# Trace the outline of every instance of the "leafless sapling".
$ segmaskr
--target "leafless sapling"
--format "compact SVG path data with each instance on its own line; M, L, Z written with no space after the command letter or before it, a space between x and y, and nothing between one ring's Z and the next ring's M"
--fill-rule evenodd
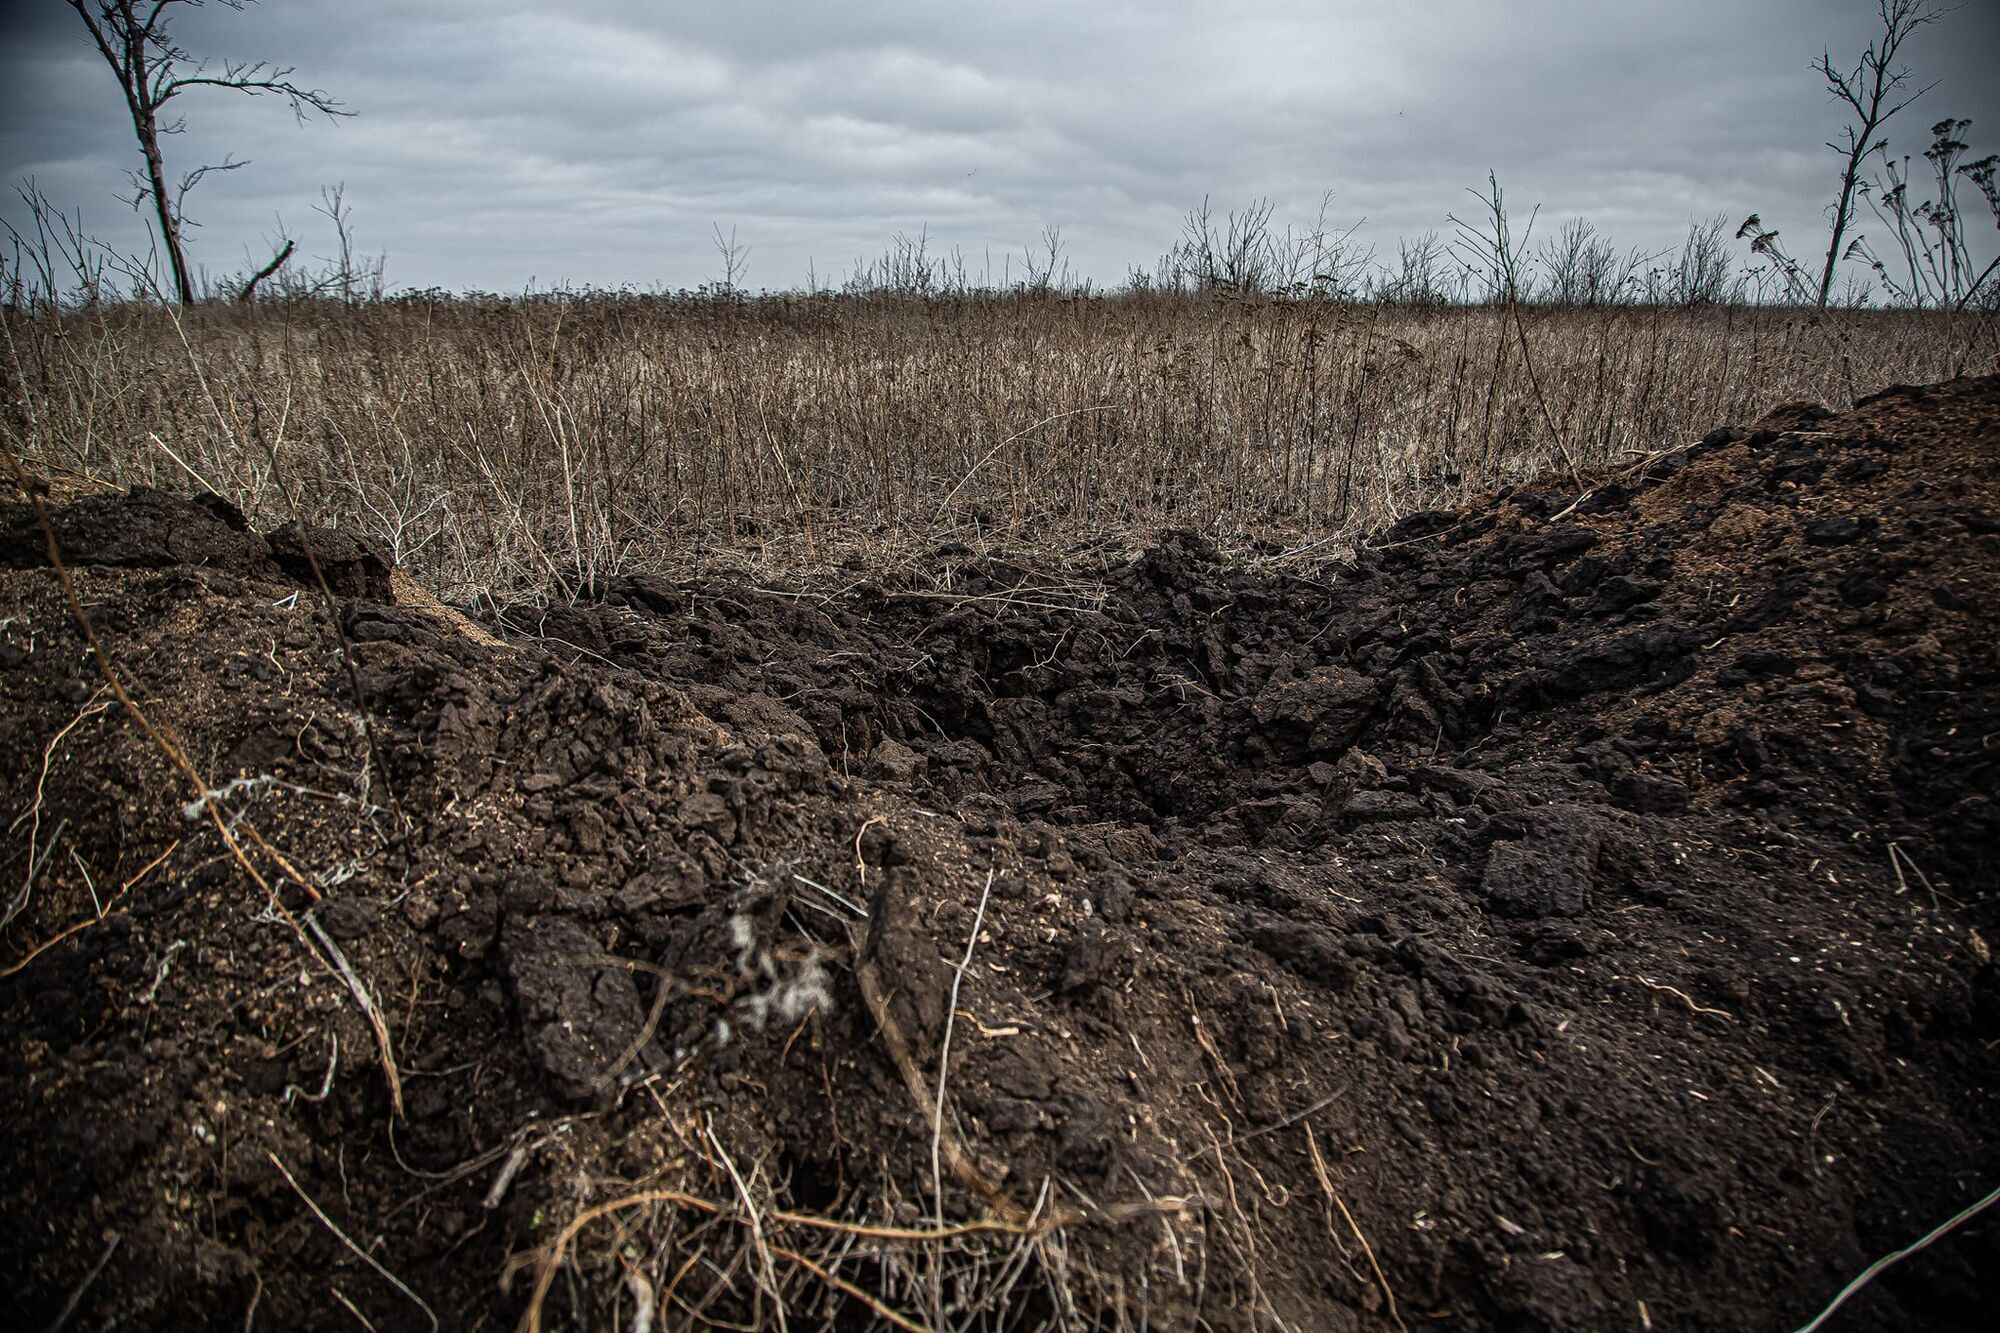
M209 173L236 169L245 163L227 156L222 163L198 166L184 175L175 189L169 188L160 139L184 129L184 118L162 116L174 99L191 90L205 88L281 97L301 121L309 113L332 117L348 114L324 91L303 87L292 80L293 68L262 63L225 63L218 72L177 42L171 28L181 6L199 7L206 0L65 0L85 24L97 50L118 79L146 166L133 201L136 207L150 206L158 222L178 300L185 305L196 298L185 251L183 203L187 194ZM241 9L251 0L218 0L232 9Z
M1864 163L1877 144L1886 121L1923 95L1934 84L1911 90L1909 71L1896 64L1902 46L1917 30L1940 19L1945 11L1926 0L1877 0L1882 29L1851 70L1835 66L1827 50L1812 65L1823 77L1831 97L1848 108L1850 119L1841 138L1826 145L1844 157L1839 193L1831 212L1831 234L1818 284L1817 306L1824 309L1830 297L1845 238L1853 216Z

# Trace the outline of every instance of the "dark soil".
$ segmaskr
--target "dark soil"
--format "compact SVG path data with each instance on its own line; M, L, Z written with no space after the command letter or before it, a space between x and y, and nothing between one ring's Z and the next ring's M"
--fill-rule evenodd
M4 787L0 1274L8 1325L98 1327L430 1328L512 1325L545 1281L545 1326L626 1327L654 1300L658 1326L813 1326L1234 1328L1793 1329L1860 1270L2000 1184L2000 404L2000 379L1883 394L1844 416L1798 406L1577 488L1523 489L1461 513L1411 515L1349 564L1303 571L1170 535L1140 556L1041 568L945 549L922 588L871 581L805 596L718 575L619 578L584 605L509 608L484 640L436 610L397 602L384 564L356 541L250 532L228 506L136 492L51 509L82 603L138 702L221 793L210 811L111 695L88 655L28 508L0 511L0 787ZM1832 1328L1990 1328L2000 1225L1987 1214L1878 1278ZM930 1128L948 1030L947 1129ZM339 595L331 615L307 547Z

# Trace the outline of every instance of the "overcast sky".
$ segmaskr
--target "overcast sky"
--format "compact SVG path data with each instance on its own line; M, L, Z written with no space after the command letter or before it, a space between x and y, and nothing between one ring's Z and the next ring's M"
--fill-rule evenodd
M719 277L714 224L748 247L748 285L781 289L838 277L897 233L927 228L934 250L957 246L996 277L1054 223L1079 274L1114 284L1158 256L1205 193L1225 208L1265 195L1291 220L1309 220L1325 190L1334 192L1330 218L1393 253L1394 238L1440 227L1493 168L1519 211L1542 204L1537 236L1581 215L1630 246L1666 247L1697 217L1759 213L1806 253L1839 169L1824 143L1842 123L1809 65L1824 44L1850 62L1873 35L1872 0L1324 0L1302 3L805 0L566 0L562 4L487 0L266 0L239 13L217 4L184 13L178 33L199 54L295 64L299 82L332 92L354 116L297 124L278 103L196 90L175 103L188 128L165 142L170 172L236 155L251 165L205 183L190 201L192 259L213 270L240 270L283 218L308 255L328 253L331 231L311 210L321 186L344 183L362 247L386 253L389 285L511 291L533 282L679 287ZM114 245L141 248L142 222L118 197L139 160L114 80L61 0L0 0L0 187L28 178ZM1907 47L1910 66L1939 86L1891 126L1898 150L1921 151L1931 123L1949 114L1973 119L1973 156L2000 148L2000 0L1971 0Z

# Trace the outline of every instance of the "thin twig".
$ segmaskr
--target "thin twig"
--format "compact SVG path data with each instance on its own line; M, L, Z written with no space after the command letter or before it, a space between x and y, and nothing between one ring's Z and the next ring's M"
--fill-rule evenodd
M1345 1095L1349 1089L1342 1088L1291 1114L1276 1122L1259 1128L1249 1133L1233 1137L1226 1143L1218 1145L1223 1148L1237 1147L1263 1136L1280 1131L1314 1115ZM1212 1146L1200 1149L1186 1160L1190 1165L1200 1157L1216 1149Z
M376 1038L381 1063L396 1118L404 1118L404 1110L400 1076L394 1061L389 1031L371 995L342 952L313 916L305 915L302 919L319 945L329 956L369 1022Z
M1026 1216L1022 1209L985 1177L965 1151L956 1132L945 1132L940 1121L931 1116L931 1092L918 1070L904 1035L889 1010L887 995L873 960L865 956L856 961L855 975L866 1004L876 1022L892 1060L920 1113L932 1121L943 1156L961 1182L1005 1217L1018 1225Z
M60 1312L48 1328L48 1333L60 1333L77 1311L83 1298L100 1275L121 1243L122 1235L114 1230L104 1250L96 1262L72 1291Z
M59 820L48 842L37 856L33 850L38 829L31 831L29 865L21 890L0 917L0 930L4 930L25 907L31 895L34 884L59 845L69 820L65 817Z
M14 820L8 830L10 834L22 821L32 819L29 844L30 884L34 878L35 849L40 827L46 784L57 746L78 726L88 719L106 710L111 705L101 701L102 690L97 697L57 732L44 747L30 810ZM10 910L8 919L14 914Z
M1683 1001L1695 1013L1716 1016L1733 1022L1733 1015L1722 1009L1701 1005L1685 992L1671 985L1656 982L1640 975L1637 980L1651 990L1671 994Z
M770 1247L766 1239L763 1221L747 1186L710 1124L705 1130L710 1146L722 1163L743 1205L754 1246L762 1263L764 1271L762 1284L771 1296L776 1314L778 1327L782 1333L788 1326L783 1293L778 1281Z
M38 957L79 932L123 913L111 910L130 890L173 854L182 844L177 840L122 885L119 892L106 903L98 914L76 922L34 948L14 963L0 969L0 978L11 976L24 969Z
M866 909L826 886L804 876L794 873L792 878L796 881L816 890L852 912L855 917L865 919L868 914Z
M626 1288L634 1300L635 1310L630 1333L650 1333L658 1304L653 1286L649 1278L640 1269L628 1267L625 1276Z
M858 887L865 891L867 886L866 879L866 868L861 844L869 828L887 825L887 819L879 814L868 817L856 832L853 842L854 865Z
M934 1219L940 1228L943 1224L941 1145L951 1042L962 980L972 959L996 872L989 868L963 957L954 972L944 1029L940 1044L937 1088L932 1118L931 1158L934 1192Z
M842 1292L862 1302L883 1319L907 1333L934 1333L930 1329L903 1316L861 1288L796 1252L773 1244L770 1248L771 1253L801 1267Z
M303 1189L275 1153L267 1151L266 1155L294 1191L324 1225L353 1253L360 1258L400 1292L425 1312L433 1333L440 1329L440 1321L431 1306L345 1234Z
M1880 1273L1897 1262L1920 1251L2000 1200L2000 1187L1996 1187L1982 1198L1955 1215L1911 1245L1879 1258L1855 1278L1815 1317L1796 1333L1814 1333L1852 1296L1863 1288Z
M1335 1187L1310 1127L1306 1126L1306 1134L1317 1177L1324 1191L1338 1209L1358 1242L1383 1293L1390 1318L1403 1333L1409 1332L1398 1311L1394 1294L1381 1268L1370 1243Z
M973 957L996 871L989 868L962 959L954 970L945 1023L940 1045L936 1095L932 1111L931 1163L933 1181L934 1223L941 1228L944 1223L942 1148L950 1049L962 981ZM932 1283L932 1319L934 1324L943 1325L943 1281L937 1280ZM942 1269L942 1248L933 1247L932 1260L936 1268Z
M369 1333L377 1333L374 1325L360 1311L345 1294L336 1287L331 1289L332 1295L353 1317Z

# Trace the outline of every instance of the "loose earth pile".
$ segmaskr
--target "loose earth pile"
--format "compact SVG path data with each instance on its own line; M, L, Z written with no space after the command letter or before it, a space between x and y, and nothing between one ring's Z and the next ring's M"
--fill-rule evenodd
M1805 1322L1869 1261L1918 1238L2000 1181L2000 379L1886 392L1842 416L1799 405L1608 475L1405 518L1347 563L1312 569L1279 552L1227 561L1191 535L1043 569L964 549L940 550L924 584L774 592L721 573L616 578L580 605L516 605L476 626L417 595L365 544L330 533L251 533L226 503L135 491L46 506L63 563L132 709L93 660L30 506L0 509L0 908L1 1307L10 1327L607 1327L1788 1329ZM2000 1225L1989 1213L1881 1275L1830 1326L1983 1329L1994 1305Z

